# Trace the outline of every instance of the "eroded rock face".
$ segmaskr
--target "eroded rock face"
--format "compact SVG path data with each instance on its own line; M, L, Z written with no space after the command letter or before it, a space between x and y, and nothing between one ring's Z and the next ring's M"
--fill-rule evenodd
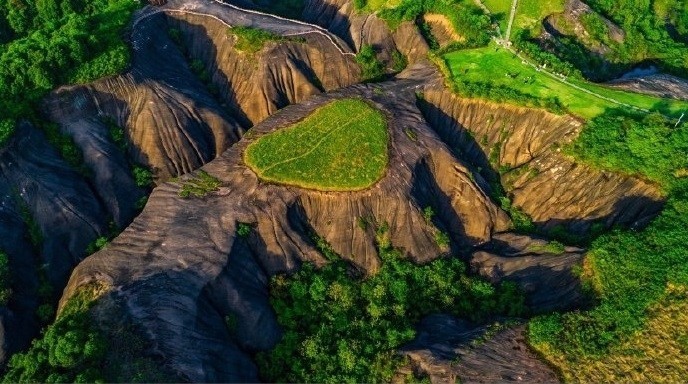
M618 43L623 43L625 39L625 31L610 20L597 13L589 6L584 2L580 0L567 0L564 8L564 12L548 16L544 22L545 27L547 31L556 35L574 36L589 49L596 54L603 55L610 52L610 48L602 42L594 40L590 33L586 28L585 22L583 21L586 16L591 16L597 19L606 26L608 40Z
M428 90L419 103L429 123L458 155L498 180L500 179L513 203L531 217L537 225L546 230L565 230L575 234L585 234L596 224L609 228L616 225L640 228L656 216L663 204L663 197L658 187L638 179L598 170L577 163L561 153L561 147L574 139L583 124L571 117L480 101L466 100L445 91Z
M409 357L411 369L417 373L429 376L431 383L454 383L458 381L466 383L522 382L527 383L555 383L559 381L555 373L532 352L528 348L525 338L525 326L511 326L492 335L488 331L489 327L476 325L447 315L439 314L428 316L419 324L416 338L399 352Z
M648 94L659 97L679 99L682 100L688 100L688 80L670 75L662 74L656 74L645 76L623 78L611 81L607 85L630 91Z
M356 10L352 0L307 0L303 14L304 20L314 23L326 28L343 39L353 48L357 51L364 45L371 45L375 50L379 59L388 66L393 60L393 52L397 50L409 58L412 64L425 58L429 49L427 44L415 25L411 22L404 22L394 31L390 30L385 21L372 14L367 14Z
M426 262L449 252L468 258L477 272L494 281L512 280L525 289L532 307L545 310L580 304L580 287L570 270L581 261L582 249L567 249L560 255L547 251L541 239L509 234L510 218L493 202L489 180L500 167L509 174L507 189L514 201L542 227L561 225L572 232L583 232L597 220L606 225L642 225L658 211L662 198L656 188L639 180L591 170L564 157L555 148L575 137L581 123L572 118L458 98L442 89L436 71L426 65L415 66L392 81L375 85L358 85L325 94L320 93L358 82L360 75L350 47L337 38L314 27L239 10L214 2L171 0L164 6L147 8L134 20L134 66L129 73L83 86L60 89L46 101L47 113L83 149L87 166L98 174L87 182L75 175L42 140L0 153L0 176L22 187L24 166L47 180L41 182L64 193L66 197L37 193L21 196L30 208L50 203L70 204L64 217L56 214L62 207L47 207L38 225L52 231L48 256L69 249L68 262L75 262L82 247L105 230L108 215L125 223L138 192L125 170L127 158L113 150L103 118L107 116L125 128L133 160L153 166L160 181L201 167L223 185L203 198L180 198L180 188L193 174L157 187L141 215L103 250L82 261L72 274L61 301L62 305L83 285L99 281L112 289L94 312L102 318L127 318L150 339L154 353L184 381L254 382L260 379L250 354L275 346L282 334L269 303L268 284L271 275L294 272L302 262L326 263L311 241L312 233L324 238L336 252L371 274L379 267L375 229L386 225L389 242L415 261ZM390 164L384 178L370 189L354 192L328 193L264 183L242 162L243 150L255 138L293 124L332 99L361 96L382 110L390 121ZM497 381L556 381L556 377L525 348L522 328L509 329L477 346L469 343L486 329L445 317L431 318L420 329L420 340L404 352L434 378ZM394 48L419 59L427 47L411 22L391 33L375 16L357 15L350 0L310 0L304 15L346 38L353 47L378 43L378 51L391 55ZM227 25L257 26L282 35L296 35L303 39L269 44L255 54L237 53ZM27 238L28 229L20 225L19 208L5 195L0 182L0 235L0 247L11 239ZM0 312L3 331L19 319L33 319L35 282L26 285L27 299ZM198 60L209 76L209 83L200 81L189 67L189 60ZM446 231L452 241L448 250L435 242L436 231ZM179 31L184 48L177 47L164 32L171 27ZM25 249L19 258L27 271L37 268L27 260L35 255ZM247 238L236 235L239 222L252 225ZM437 212L429 224L422 212L427 206ZM230 331L225 322L227 315L236 319L236 328ZM238 140L244 129L256 123L249 136ZM415 91L424 90L425 101L417 102ZM448 363L461 356L458 367ZM371 225L358 225L363 218Z
M38 331L36 316L39 267L45 265L47 279L57 300L73 267L86 256L87 246L116 228L126 227L139 211L138 205L147 192L136 185L132 172L133 164L149 166L159 181L194 170L218 156L241 136L245 129L288 104L302 101L313 94L358 82L361 75L352 53L342 49L345 45L335 37L305 25L264 17L247 18L248 13L216 3L172 0L159 7L147 7L135 17L132 34L133 66L127 73L87 84L58 89L43 102L46 118L58 124L62 134L70 137L83 155L83 172L77 171L64 161L39 130L27 124L20 127L13 141L0 150L0 192L2 203L0 210L0 248L8 254L13 275L22 283L17 285L14 296L1 320L6 331L0 339L0 365L5 361L6 354L25 348ZM247 23L280 34L297 34L304 40L271 43L252 58L233 50L234 41L227 33L230 24L243 25ZM192 60L199 60L213 76L209 85L189 68ZM123 128L128 147L125 152L111 137L111 122ZM185 47L177 46L166 33L170 27L178 29ZM43 239L35 248L31 244L27 220L35 226L31 231ZM221 92L213 94L211 84L217 84Z
M529 308L536 313L568 310L580 307L586 303L580 280L573 270L581 265L584 257L584 250L576 247L560 247L542 239L508 233L494 235L492 240L483 246L470 257L470 265L475 272L496 284L506 280L516 283L526 295L526 303Z
M130 315L153 339L157 349L177 372L192 381L251 381L257 374L253 365L237 362L236 354L221 352L238 348L246 352L269 348L279 340L280 333L268 300L267 279L276 273L293 271L303 259L320 264L325 260L315 249L309 235L313 231L330 243L336 252L368 271L374 271L378 265L375 228L386 223L391 243L416 261L428 261L447 251L434 242L435 227L449 232L455 250L487 241L492 233L509 229L509 219L489 198L481 182L474 182L469 168L456 159L423 120L416 106L414 89L423 79L406 79L374 86L357 86L310 99L302 104L288 107L253 128L251 134L202 169L222 181L224 187L204 198L184 199L178 196L179 184L164 184L157 188L141 216L104 250L90 257L76 269L64 296L63 302L81 285L93 280L107 281L126 303ZM391 135L390 164L384 178L370 189L358 192L326 193L264 183L242 162L242 152L251 140L297 121L328 101L342 97L360 97L370 100L387 115ZM236 314L239 331L233 341L225 329L223 317ZM254 231L248 239L237 237L237 223L251 223ZM427 206L438 207L436 221L431 225L425 222L422 211ZM372 224L366 229L359 227L357 218L369 218Z

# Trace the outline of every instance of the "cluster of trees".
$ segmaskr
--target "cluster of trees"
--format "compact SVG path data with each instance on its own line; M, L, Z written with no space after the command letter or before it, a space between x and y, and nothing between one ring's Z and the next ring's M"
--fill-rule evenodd
M126 319L115 316L109 317L100 309L100 318L96 319L94 308L104 296L107 287L94 283L80 288L69 300L53 324L46 327L39 338L34 340L29 350L13 355L9 362L1 383L57 383L80 382L84 383L105 382L178 382L180 378L171 373L155 358L151 356L149 343L141 336L141 332ZM119 306L108 303L108 310L118 313L114 308Z
M385 65L377 58L377 54L372 45L363 45L360 49L356 56L356 60L362 71L362 77L364 81L374 81L382 79L385 74Z
M48 92L57 86L68 83L85 82L122 71L128 65L129 51L123 40L123 30L129 21L132 13L139 5L139 0L0 0L0 112L0 139L6 139L11 135L16 119L33 115L35 103Z
M485 281L467 275L465 264L457 258L447 257L422 265L415 264L390 247L378 230L382 262L380 270L372 276L361 277L354 267L341 260L321 238L316 243L331 263L319 269L307 263L293 276L276 276L271 283L271 301L285 333L281 341L272 351L258 353L257 359L263 379L273 382L373 382L389 381L403 360L395 353L398 348L415 337L414 325L424 316L438 312L449 313L479 322L487 320L493 315L521 316L526 312L523 296L513 284L494 286Z
M31 347L27 352L14 355L10 360L5 375L2 379L2 383L31 382L104 382L101 371L101 367L106 354L107 346L107 340L97 328L91 318L89 311L94 298L94 291L85 289L81 291L71 299L60 316L44 330L42 337L34 341Z
M556 360L575 369L576 363L582 359L604 355L647 325L648 308L663 300L669 285L688 286L688 177L688 129L685 125L677 127L659 115L635 116L617 112L609 112L588 122L577 141L569 150L574 155L586 162L605 169L637 175L658 183L669 195L664 210L648 227L641 231L617 230L601 236L592 243L587 262L590 270L584 276L584 280L598 296L599 305L592 310L544 316L536 319L530 323L530 339L534 345ZM666 346L658 345L658 355L671 359L673 352L665 350Z
M632 116L620 111L610 111L590 121L582 132L577 140L569 150L579 158L601 168L617 170L629 174L643 176L668 188L681 179L676 177L677 172L688 169L688 129L685 125L676 127L658 113L642 116Z

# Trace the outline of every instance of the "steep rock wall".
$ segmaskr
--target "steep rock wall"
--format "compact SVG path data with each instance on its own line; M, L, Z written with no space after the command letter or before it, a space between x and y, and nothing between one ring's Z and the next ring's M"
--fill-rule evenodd
M494 104L478 100L464 99L444 90L427 90L419 103L427 120L446 142L459 153L461 157L499 178L501 172L504 186L515 205L531 216L536 223L547 229L558 227L579 234L586 233L594 223L599 223L608 228L615 225L641 227L654 217L661 208L663 199L658 187L638 179L595 169L578 163L561 153L561 147L575 138L582 127L582 123L568 116L559 116L547 112Z

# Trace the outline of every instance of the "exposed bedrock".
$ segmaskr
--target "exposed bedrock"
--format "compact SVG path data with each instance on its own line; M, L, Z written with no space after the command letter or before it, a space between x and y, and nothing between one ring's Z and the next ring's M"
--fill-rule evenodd
M180 13L170 13L169 25L182 31L184 43L188 48L191 56L203 62L212 79L212 83L217 85L223 101L242 124L250 126L259 122L282 107L302 101L314 94L335 89L354 84L360 81L360 69L352 56L342 54L327 36L319 33L296 32L289 40L281 42L268 42L261 51L254 54L236 51L234 47L237 38L231 35L231 30L224 24L212 18Z
M39 302L38 296L39 276L44 276L43 289L53 287L52 298L57 299L68 278L73 267L86 256L85 251L87 245L108 231L108 218L117 211L117 207L108 206L92 184L69 166L47 142L42 132L26 122L19 126L10 143L0 150L0 250L7 254L12 278L11 285L13 292L7 308L3 309L0 320L3 330L0 340L0 365L12 353L27 347L30 340L38 331L36 312ZM127 191L135 196L137 189ZM50 296L42 299L50 301Z
M688 100L688 80L675 76L664 74L656 74L652 75L633 77L624 77L611 81L607 85L625 90L642 93L665 98L671 98L683 100Z
M46 103L51 118L63 125L88 124L107 116L124 128L131 147L133 161L149 166L161 180L190 172L218 156L230 145L238 140L243 131L286 105L297 103L314 94L360 82L360 70L352 55L341 54L338 40L311 27L251 15L215 2L198 3L196 8L186 11L195 2L171 1L163 7L146 9L138 14L131 41L134 49L133 67L128 73L83 86L65 87L54 93ZM256 54L238 52L234 47L237 38L229 34L230 25L245 25L266 29L275 33L295 36L287 41L269 42ZM189 66L200 64L210 79L202 79ZM180 33L175 43L168 35L170 28Z
M508 233L494 235L490 242L484 245L470 257L470 264L473 270L493 283L499 283L503 281L510 281L516 283L526 295L526 303L531 310L536 313L569 310L580 307L586 304L586 298L583 292L579 277L572 270L582 264L584 250L576 247L555 247L546 240Z
M416 107L414 89L420 82L416 80L399 80L375 86L355 86L326 95L316 96L299 105L290 106L254 127L251 134L202 169L222 181L221 189L203 198L180 198L178 183L165 183L155 190L142 214L106 248L88 258L77 267L63 296L62 304L81 286L95 280L112 286L133 320L153 341L155 349L180 376L193 381L254 381L257 377L256 369L247 357L250 352L270 348L279 340L280 332L268 300L267 286L269 277L277 273L294 271L303 259L320 264L326 262L315 249L310 235L316 233L330 243L335 251L365 270L374 271L378 265L375 228L387 224L390 243L418 262L430 260L448 251L435 244L436 230L448 231L455 251L489 240L492 233L507 230L510 220L487 196L479 176L469 177L471 171L456 158L425 123ZM242 161L243 150L255 138L294 123L325 103L336 98L357 96L369 99L387 115L391 137L389 166L383 179L368 190L342 193L312 191L262 182ZM247 239L236 235L237 223L250 223L253 229ZM426 223L422 212L425 206L434 206L437 214L432 223ZM237 332L231 336L223 320L230 315L237 319ZM359 227L359 217L371 222L367 228Z
M416 338L401 349L401 353L409 357L410 365L414 372L428 375L432 384L461 382L470 383L518 382L535 383L554 383L559 382L557 375L528 348L524 326L511 326L505 329L491 330L487 327L473 324L447 315L439 314L426 317L418 327Z
M335 37L322 33L311 33L312 27L251 15L211 2L199 3L202 16L176 12L192 3L172 0L164 7L148 7L138 13L132 33L133 64L127 73L84 85L64 87L52 93L44 102L45 117L59 125L60 132L70 138L83 154L83 170L74 170L46 140L42 132L27 124L20 127L14 139L0 150L0 192L2 199L0 210L0 249L8 254L15 283L13 299L0 315L0 365L10 353L25 348L38 329L36 318L38 275L44 274L56 297L61 292L72 269L85 255L87 246L101 236L107 236L114 227L123 228L132 221L146 192L136 186L132 172L134 163L149 166L160 181L189 172L212 160L239 139L245 128L291 103L297 103L314 94L358 82L360 70L348 51L341 51ZM265 27L278 34L298 33L305 40L270 43L253 57L234 51L234 38L227 34L229 27L218 20L231 24ZM203 81L189 66L193 60L200 61L212 75L210 83ZM112 139L112 122L123 128L128 149L124 150ZM170 27L181 31L182 47L175 44L166 33ZM221 90L220 94L212 93L212 85Z
M561 153L561 148L575 138L582 127L582 123L569 116L561 116L542 111L516 107L504 106L488 102L463 99L447 91L427 90L419 103L427 121L459 156L480 169L485 177L501 179L503 185L514 204L532 217L534 222L545 230L562 229L575 234L585 234L596 224L609 228L616 225L638 228L648 223L659 211L663 204L663 196L656 186L635 178L609 172L596 170L575 161Z
M353 49L358 50L364 45L372 45L378 54L378 58L384 63L389 64L392 59L392 53L397 50L409 58L410 63L419 61L425 58L429 50L427 43L413 22L403 22L395 31L391 31L386 22L374 15L356 11L353 0L306 0L303 16L306 21L317 24L327 29L345 40Z

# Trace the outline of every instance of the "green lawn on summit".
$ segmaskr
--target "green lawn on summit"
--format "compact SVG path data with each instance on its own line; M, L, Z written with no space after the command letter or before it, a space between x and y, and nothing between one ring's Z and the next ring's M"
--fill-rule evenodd
M272 182L325 191L345 191L366 189L371 186L383 176L388 160L387 145L388 137L386 121L382 113L360 99L340 99L332 102L318 109L303 120L292 126L264 136L248 146L244 156L245 161L262 179Z

